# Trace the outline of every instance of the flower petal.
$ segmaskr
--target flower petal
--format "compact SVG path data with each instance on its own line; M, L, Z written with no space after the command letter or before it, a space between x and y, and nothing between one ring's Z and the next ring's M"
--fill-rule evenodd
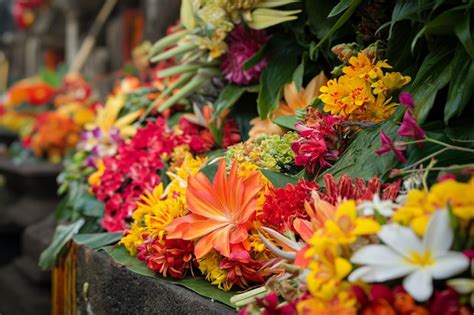
M213 242L213 247L221 254L226 257L230 257L230 242L229 244L230 233L232 228L233 227L229 225L216 231L212 233L215 235Z
M400 264L402 265L393 265L389 267L385 266L364 266L363 272L361 271L352 277L352 273L350 279L359 278L368 283L377 282L383 282L395 279L400 278L414 271L416 269L410 265L406 265Z
M452 244L454 237L452 229L450 223L449 214L447 210L437 210L432 216L424 235L423 242L424 248L428 249L432 252L435 257L438 255L442 254L449 250Z
M433 288L432 279L430 274L427 270L423 269L419 269L405 278L403 282L403 286L406 291L416 300L420 302L424 302L430 298L433 292Z
M194 176L190 176L188 180L188 186L186 194L186 198L187 204L191 212L195 214L210 218L214 220L225 220L225 218L220 200L216 199L216 193L207 178L203 173L199 173Z
M353 263L361 265L391 266L396 265L402 263L402 257L396 252L389 247L384 245L369 245L360 249L353 254L350 260Z
M380 226L375 220L367 218L360 218L355 221L356 225L352 233L356 235L368 235L377 233L380 229Z
M195 245L194 252L196 256L197 260L203 257L209 253L211 251L213 247L213 243L215 238L215 233L211 233L201 238Z
M449 278L466 270L469 266L469 260L464 254L456 252L449 252L444 255L436 258L436 262L434 265L430 266L429 271L434 279L445 279Z
M422 252L423 248L420 240L413 231L409 228L401 226L397 224L389 224L383 226L381 231L378 234L379 238L387 245L403 256L405 256L409 253L414 251L418 252Z

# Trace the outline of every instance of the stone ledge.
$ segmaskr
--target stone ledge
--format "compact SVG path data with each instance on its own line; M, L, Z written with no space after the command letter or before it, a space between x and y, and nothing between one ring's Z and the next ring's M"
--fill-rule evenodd
M228 307L203 297L183 287L143 276L132 272L114 262L105 252L97 252L79 245L76 256L76 300L77 314L138 314L200 314L204 315L219 314L235 314L235 311Z

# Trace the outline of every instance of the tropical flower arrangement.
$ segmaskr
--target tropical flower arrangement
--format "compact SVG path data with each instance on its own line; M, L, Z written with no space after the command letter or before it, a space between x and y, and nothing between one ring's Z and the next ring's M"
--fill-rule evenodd
M182 1L180 22L169 29L168 35L149 47L143 46L150 60L140 78L125 77L101 105L94 106L95 118L79 124L80 136L59 142L75 144L75 153L65 161L65 170L59 178L64 199L59 208L57 236L41 258L40 265L50 267L73 234L83 234L79 242L87 244L87 233L103 232L102 249L121 264L146 268L159 279L182 281L199 293L238 308L241 314L471 314L473 306L473 269L474 157L473 127L469 120L473 81L467 69L473 65L469 23L464 23L473 9L468 5L425 1L423 6L406 1L342 1L332 4L322 1L224 1ZM453 32L439 31L439 22L448 20ZM41 137L40 127L35 129L34 136Z

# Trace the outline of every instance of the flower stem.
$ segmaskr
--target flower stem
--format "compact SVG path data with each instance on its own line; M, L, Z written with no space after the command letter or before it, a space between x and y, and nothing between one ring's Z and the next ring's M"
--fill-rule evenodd
M472 153L474 153L474 149L470 149L468 148L451 145L441 141L427 137L426 136L426 141L434 143L445 147L449 149L461 151Z
M443 148L429 155L414 163L402 169L401 170L401 171L405 171L418 165L426 161L431 159L440 154L450 149L448 148Z

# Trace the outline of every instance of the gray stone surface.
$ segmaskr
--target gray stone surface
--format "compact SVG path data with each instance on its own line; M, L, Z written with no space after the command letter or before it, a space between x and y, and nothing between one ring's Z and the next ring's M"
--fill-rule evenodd
M13 264L11 264L4 267L0 268L0 314L5 315L46 315L50 313L50 290L49 286L35 286L31 285L31 282L20 273Z
M17 226L22 229L35 224L39 222L49 215L54 214L58 202L58 198L38 199L34 198L25 196L20 198L15 202L7 207L5 211L7 217L9 217L12 226Z
M55 220L53 215L49 215L49 216L38 222L27 227L24 232L22 238L22 255L30 257L32 259L38 259L42 251L50 244L55 228Z
M76 281L77 314L125 314L130 315L137 314L201 314L205 315L220 314L236 314L233 310L219 303L214 302L182 287L142 276L132 272L117 264L106 254L102 252L96 252L81 245L77 251Z

